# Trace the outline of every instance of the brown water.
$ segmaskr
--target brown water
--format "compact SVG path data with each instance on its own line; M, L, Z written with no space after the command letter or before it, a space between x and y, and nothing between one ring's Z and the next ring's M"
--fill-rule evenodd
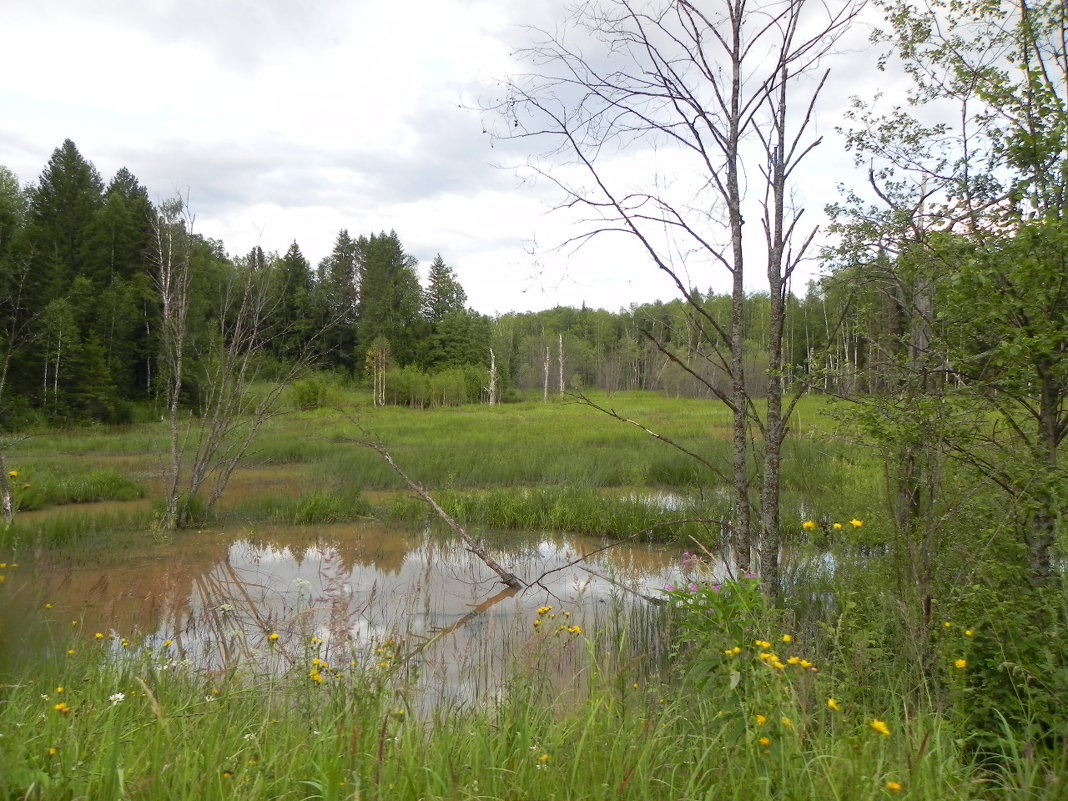
M272 672L304 667L316 656L334 666L357 664L418 669L418 681L431 696L465 701L496 691L511 664L537 659L538 668L573 673L581 668L584 637L595 635L617 606L648 607L640 594L651 596L678 579L676 548L621 543L574 563L605 543L589 538L511 534L486 545L495 560L533 586L518 592L506 589L490 570L452 538L368 522L335 526L267 527L182 533L164 542L147 535L120 551L73 559L43 553L6 572L7 580L0 588L0 648L9 667L65 650L79 636L77 647L107 647L117 654L152 653L162 666L182 665L212 673L237 667ZM43 627L51 637L24 636ZM553 612L539 616L537 608L552 605ZM565 631L574 625L584 630L582 635Z

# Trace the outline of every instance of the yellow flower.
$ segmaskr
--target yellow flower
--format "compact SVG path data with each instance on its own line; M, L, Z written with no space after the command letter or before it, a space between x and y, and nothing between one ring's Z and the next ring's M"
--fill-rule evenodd
M781 717L781 723L785 728L792 729L793 727L793 721L788 717Z
M76 652L74 649L70 649L67 651L67 655L71 655L72 656L76 654Z
M802 528L807 531L814 531L817 527L817 523L812 520L807 520L802 524Z
M272 632L269 636L268 638L270 642L276 642L278 641L280 637L278 633L274 632Z
M835 522L832 527L835 531L839 531L843 529L843 525L841 523Z
M955 668L963 670L967 667L967 661L963 658L958 658L954 663Z
M57 694L61 694L65 692L65 691L64 687L60 686L56 687L55 691Z
M545 615L552 611L553 607L551 606L542 606L537 609L537 613L540 615Z
M762 737L757 741L761 746L765 747L769 746L771 742L770 738L766 737Z
M95 639L100 640L104 639L104 634L99 632L98 631L95 635Z
M49 610L50 610L54 607L51 603L47 603L44 605L44 609Z
M165 648L169 648L173 643L173 641L169 639L163 643L163 647Z
M791 665L800 665L801 659L796 656L792 656L787 659L787 663Z
M759 714L755 715L755 720L758 726L761 726L765 724L767 719L766 716Z
M577 625L573 625L567 629L568 633L574 635L581 635L582 631L581 627Z
M539 618L532 623L536 627L540 627L543 621Z
M840 712L841 710L840 706L836 699L832 697L827 700L827 707L834 711Z
M47 756L52 757L57 756L59 752L58 748L52 747L47 750Z
M8 476L11 478L18 478L19 474L20 473L16 470L12 470L8 472Z
M785 643L791 643L793 640L792 636L789 634L783 634L781 640Z
M973 630L969 629L967 629L963 632L965 636L971 638L973 635Z
M874 718L869 725L874 731L884 736L890 736L890 730L885 722Z
M944 628L948 630L949 629L951 629L953 625L952 622L947 621L943 623Z
M53 706L55 711L63 715L69 714L71 710L69 706L64 702L60 702Z
M767 649L771 647L771 643L767 641L759 640L755 640L754 643L757 646L763 649Z
M538 762L543 765L548 764L551 760L551 754L543 753L538 758Z
M856 529L861 527L865 524L863 521L855 518L850 521L851 526Z
M895 781L887 781L885 785L886 789L891 792L895 793L899 793L902 789L902 785Z

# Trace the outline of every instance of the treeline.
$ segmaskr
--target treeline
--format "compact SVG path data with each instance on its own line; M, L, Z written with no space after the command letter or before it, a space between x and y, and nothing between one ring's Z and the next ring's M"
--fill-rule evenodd
M408 367L431 373L485 362L491 320L466 308L466 293L440 255L431 262L426 288L420 283L416 259L406 252L396 232L355 236L342 229L329 256L314 269L295 242L282 256L256 248L239 258L227 254L223 243L197 235L192 215L177 200L154 206L145 187L124 167L106 182L70 139L55 151L36 183L23 188L9 170L0 166L0 399L7 428L32 420L120 422L131 419L137 404L160 400L163 298L174 294L163 271L178 225L189 252L189 287L180 294L189 309L182 315L187 366L182 402L197 406L199 361L215 358L220 333L235 313L233 287L251 275L264 290L260 328L247 334L255 341L259 368L281 367L299 359L310 366L358 377L365 375L369 354L377 352L388 368ZM449 397L453 403L473 398Z
M282 255L256 248L242 256L229 256L222 242L197 235L190 210L182 208L180 223L193 245L188 322L192 369L183 385L183 402L194 409L198 402L197 359L209 359L221 319L228 317L229 287L244 273L267 277L269 330L258 331L260 367L291 365L294 360L374 386L377 401L418 406L508 400L518 391L554 393L570 389L660 390L679 395L704 395L727 380L688 306L683 301L638 305L616 312L573 307L489 317L469 309L465 289L439 254L429 266L425 287L420 281L417 259L407 252L395 231L355 236L340 230L330 254L313 268L296 242ZM121 422L131 420L138 405L160 401L161 266L174 210L155 207L145 187L124 167L107 182L69 139L56 149L36 183L22 187L10 171L0 166L0 319L2 416L8 429L33 420ZM804 300L790 297L788 360L790 373L810 373L814 365L852 363L867 355L855 340L846 341L831 361L822 347L836 314L821 292L809 292ZM749 379L758 395L764 374L766 295L749 297ZM730 299L708 293L701 302L711 317L727 321ZM707 365L700 378L681 366L696 361Z

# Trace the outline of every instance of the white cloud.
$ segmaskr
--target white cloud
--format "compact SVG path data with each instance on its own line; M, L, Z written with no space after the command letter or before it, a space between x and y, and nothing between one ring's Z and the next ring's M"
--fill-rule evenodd
M70 137L106 179L126 165L157 199L188 191L201 234L222 240L230 253L243 254L254 245L283 252L295 239L313 264L326 255L341 227L356 235L394 228L413 255L427 263L438 252L456 269L474 306L485 313L582 303L609 308L674 296L674 289L633 243L618 236L596 241L578 250L551 248L576 232L573 215L545 213L557 196L547 182L522 186L512 172L494 165L517 160L516 143L492 145L473 106L494 94L492 80L514 69L508 44L523 40L521 24L553 28L563 19L558 2L545 0L414 0L410 3L333 0L299 3L288 0L6 0L0 44L0 159L24 181L34 181L62 140ZM718 283L711 271L694 268L693 283L703 289Z

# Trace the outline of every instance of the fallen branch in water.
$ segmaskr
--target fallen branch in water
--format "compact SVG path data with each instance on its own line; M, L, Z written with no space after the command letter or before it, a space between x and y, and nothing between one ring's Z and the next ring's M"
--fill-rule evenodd
M468 551L476 556L500 577L501 582L509 587L517 590L526 588L525 583L516 576L503 568L468 534L466 530L445 511L430 494L428 490L409 476L399 467L385 448L377 442L363 440L362 444L378 453L397 474L401 476L412 490L456 533L461 537Z

